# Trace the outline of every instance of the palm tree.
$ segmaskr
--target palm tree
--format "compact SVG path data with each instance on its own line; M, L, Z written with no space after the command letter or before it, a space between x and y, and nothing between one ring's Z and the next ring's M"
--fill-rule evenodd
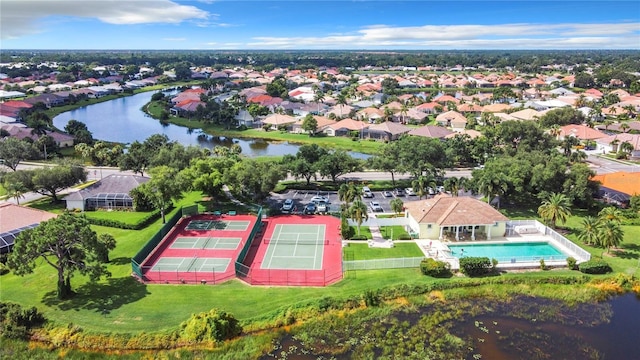
M357 228L358 232L358 235L360 235L360 228L363 221L368 220L368 208L365 203L358 199L354 201L352 205L349 208L349 214L350 218L358 224Z
M561 129L559 125L557 123L550 127L549 134L555 138L557 140L561 132Z
M608 254L611 247L617 247L622 241L624 237L624 233L619 224L612 221L610 221L602 224L599 229L599 245L606 248Z
M9 196L13 197L18 205L20 204L19 201L20 199L25 197L24 194L29 191L28 190L25 185L21 182L5 182L4 186L6 191Z
M479 192L487 197L487 203L490 204L492 199L494 195L499 196L504 194L508 189L508 184L506 176L503 174L497 174L494 176L485 172L484 172L482 177L479 179L478 188ZM498 209L499 207L499 201L498 203Z
M409 108L407 102L406 102L402 104L400 111L402 118L402 123L404 124L406 123L406 119L405 118L408 112Z
M569 158L571 162L576 163L580 162L584 162L588 157L588 155L583 151L577 150L579 151L572 152Z
M624 122L620 124L619 129L623 131L622 132L626 133L629 129L631 127L627 124L629 123Z
M545 201L539 206L538 211L539 216L546 222L550 224L552 228L556 228L557 222L565 223L567 219L571 214L570 205L571 205L569 200L563 193L551 193Z
M460 183L460 179L456 177L450 177L452 178L447 178L444 182L444 184L445 190L449 191L452 195L453 196L458 196L461 185Z
M416 179L412 181L412 185L415 193L419 196L419 199L428 194L428 187L431 187L433 189L437 186L435 178L431 174L426 176L420 176Z
M624 153L625 153L625 157L628 158L635 148L630 142L626 141L622 143L621 142L619 150Z
M614 123L612 120L605 120L604 123L605 126L605 130L608 130L608 127Z
M399 198L395 198L389 202L392 210L393 211L397 214L401 214L404 209L404 205L403 201Z
M579 240L588 245L595 245L599 243L599 238L598 240L600 222L596 217L588 216L583 219L582 223L582 227L578 230L578 234L577 236Z
M580 142L576 137L572 136L566 136L562 142L561 147L562 145L563 152L565 156L569 157L574 146L578 145Z
M621 223L623 216L621 211L617 208L613 206L608 206L601 210L598 214L598 216L601 222L613 222L619 224Z

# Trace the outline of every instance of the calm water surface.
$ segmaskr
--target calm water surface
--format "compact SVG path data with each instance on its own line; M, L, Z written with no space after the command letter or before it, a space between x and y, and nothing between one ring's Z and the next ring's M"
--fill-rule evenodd
M214 137L203 138L198 136L201 132L170 124L164 125L149 116L141 110L150 100L154 92L145 92L134 95L87 106L58 115L53 120L54 125L59 129L63 129L69 120L73 119L85 123L96 139L123 143L142 142L151 135L157 133L167 135L170 140L179 142L185 146L194 145L210 148L217 146L230 146L235 143L241 146L243 154L251 157L271 155L269 156L277 156L296 153L300 145L287 142L274 142L261 139L253 139ZM357 158L366 158L370 155L352 152L351 155Z

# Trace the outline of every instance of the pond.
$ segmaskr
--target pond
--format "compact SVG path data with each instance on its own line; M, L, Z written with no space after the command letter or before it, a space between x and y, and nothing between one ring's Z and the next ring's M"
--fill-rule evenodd
M559 301L525 296L518 296L506 301L476 299L448 304L439 304L378 317L367 316L339 319L324 319L321 324L302 325L276 342L272 351L260 359L310 359L393 358L476 359L507 360L524 359L636 359L640 353L640 298L632 293L597 303L587 303L571 306Z
M300 144L285 142L277 142L259 139L218 137L205 135L199 130L193 130L171 124L164 125L141 110L150 100L154 92L145 92L130 96L116 99L83 107L58 115L52 120L55 128L64 129L69 120L73 119L85 123L95 139L124 143L131 143L137 140L141 142L155 133L167 135L170 140L178 142L186 146L191 145L196 145L209 148L216 146L230 146L237 143L242 149L242 154L250 157L263 156L279 156L297 153ZM351 156L362 159L368 158L369 155L354 152L350 152Z

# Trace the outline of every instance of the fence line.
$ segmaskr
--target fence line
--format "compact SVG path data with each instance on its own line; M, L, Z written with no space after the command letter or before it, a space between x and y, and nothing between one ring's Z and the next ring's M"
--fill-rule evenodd
M412 268L419 267L421 262L425 257L413 257L411 258L398 258L384 259L362 260L343 261L343 271L356 270L388 269L399 268Z
M579 262L586 261L590 260L591 254L574 243L559 233L536 220L512 220L507 223L508 226L526 225L533 226L540 232L546 236L550 236L554 241L556 241L574 254L576 258Z

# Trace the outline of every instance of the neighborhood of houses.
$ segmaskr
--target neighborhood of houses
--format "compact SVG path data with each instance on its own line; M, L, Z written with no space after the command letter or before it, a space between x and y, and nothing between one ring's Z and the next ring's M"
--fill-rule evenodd
M513 121L535 121L553 109L572 107L582 112L595 128L585 125L565 126L557 137L573 136L586 143L595 141L598 150L604 153L614 151L625 141L633 146L631 157L640 157L640 122L634 120L640 112L640 94L629 94L619 81L612 80L608 89L572 90L575 77L560 70L550 71L549 75L508 73L486 70L474 72L462 68L440 69L432 67L389 69L367 67L356 73L342 74L335 68L302 70L276 69L264 72L241 68L219 70L195 67L191 69L192 79L214 80L217 85L206 88L196 87L182 91L171 99L173 115L187 117L205 104L202 94L213 96L220 102L241 99L243 104L237 108L236 125L306 134L302 125L304 117L311 114L317 122L316 133L328 136L343 136L392 142L404 134L442 139L464 134L474 137L482 135L474 127L490 118L492 122ZM19 117L39 103L48 107L66 104L73 99L96 98L159 83L161 77L169 78L176 76L169 71L160 76L152 76L154 70L142 66L137 74L128 78L111 71L109 77L85 79L61 84L55 82L56 72L38 77L12 78L0 74L2 88L21 88L25 92L0 90L0 127L11 136L19 138L35 137ZM277 78L285 78L290 88L287 99L267 94L267 85ZM391 97L384 94L383 83L392 79L398 88L412 91ZM73 146L73 138L63 133L50 132L60 147ZM256 103L270 110L267 116L252 116L246 107ZM512 89L513 97L496 99L491 92L499 88ZM604 96L616 101L595 107L588 105L601 104ZM344 88L349 88L348 96L339 96ZM421 92L420 88L438 89L430 92ZM627 121L616 122L623 115ZM393 74L388 70L401 70ZM102 65L100 70L110 70Z

